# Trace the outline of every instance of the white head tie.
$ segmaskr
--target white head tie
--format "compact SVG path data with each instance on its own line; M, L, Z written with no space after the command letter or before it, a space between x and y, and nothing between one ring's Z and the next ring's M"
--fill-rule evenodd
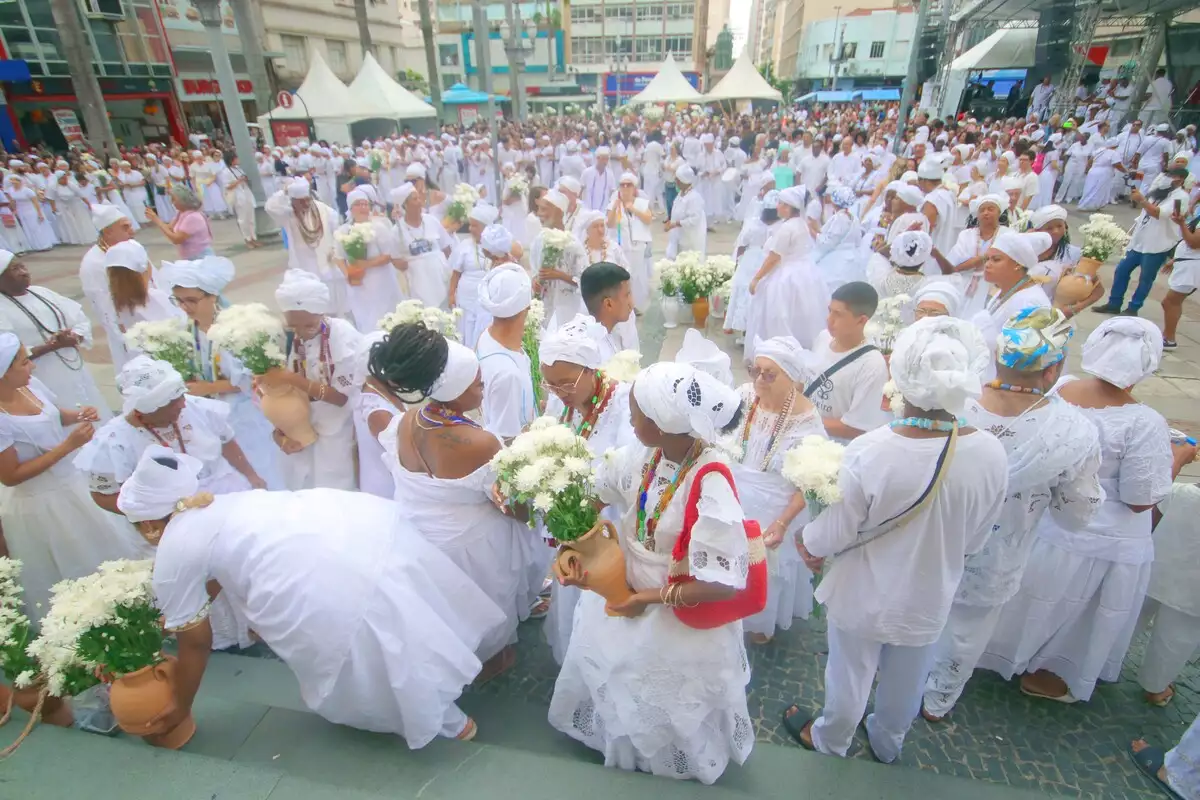
M1061 206L1052 204L1041 207L1032 213L1031 218L1031 224L1034 229L1040 229L1052 221L1057 220L1067 221L1068 217L1068 212Z
M740 405L740 397L737 392L705 373L685 364L666 362L659 362L642 371L634 381L633 394L639 408L666 434L686 434L711 442L717 438L721 430L732 421Z
M473 350L453 341L447 340L448 349L446 366L442 374L432 385L430 395L432 399L441 402L450 402L456 400L472 385L479 373L479 361Z
M590 369L598 369L601 365L601 351L598 343L608 334L605 328L589 315L581 313L572 320L545 335L539 347L539 360L544 365L550 365L562 361L575 364Z
M924 301L939 303L944 307L949 316L956 316L959 308L964 300L964 294L960 288L946 280L937 280L921 285L913 294L913 304L914 308Z
M813 354L806 350L793 336L778 336L765 340L755 336L753 352L755 358L767 358L779 366L794 383L806 383L816 375L819 369Z
M145 273L149 266L149 256L144 246L135 240L130 239L112 246L105 252L106 266L113 267L122 267L138 273Z
M1010 231L1002 231L995 239L992 248L998 250L1006 255L1026 270L1030 270L1037 267L1039 255L1050 247L1052 243L1052 239L1049 234L1038 232L1020 234Z
M210 295L217 295L231 282L235 274L235 267L230 259L217 256L206 256L196 260L183 260L171 262L162 262L158 275L159 283L168 287L196 288Z
M132 475L122 484L117 501L118 509L133 523L166 518L174 512L179 501L197 494L199 486L198 476L203 467L203 462L190 455L176 452L164 446L155 444L144 450Z
M674 362L688 365L711 376L725 385L732 387L733 381L730 356L719 348L716 344L705 338L697 329L689 328L685 334L683 343L676 355Z
M469 219L473 220L481 224L485 227L494 223L499 214L498 208L486 202L479 202L473 206L468 215Z
M480 306L495 318L505 319L515 317L530 306L532 297L532 283L524 269L514 264L503 264L488 271L478 289Z
M890 250L890 261L897 266L908 268L918 268L924 265L932 253L933 243L929 234L923 231L906 230L897 234L891 243Z
M306 178L296 177L287 185L286 192L288 197L292 199L300 199L310 197L311 193L311 187Z
M416 190L415 186L411 183L407 182L392 190L389 194L389 198L395 206L402 206L407 200Z
M97 230L102 231L123 219L128 220L130 219L129 215L115 206L107 204L97 204L92 211L92 220Z
M276 300L282 311L303 311L316 314L325 314L330 311L331 301L329 288L317 276L303 270L290 269L286 271L282 282L275 292Z
M890 363L892 378L903 397L914 406L926 410L944 410L958 415L969 398L980 396L982 389L982 376L990 365L991 357L980 330L971 323L949 317L929 317L918 320L902 332L895 343Z
M1082 350L1082 370L1123 389L1132 386L1153 374L1157 370L1162 354L1162 333L1151 321L1137 317L1121 317L1105 320L1087 337Z
M366 201L369 205L372 201L370 194L360 188L356 188L347 193L346 198L347 208L351 207L356 203L360 201Z
M186 386L180 374L167 362L153 359L140 353L126 363L116 377L117 387L123 399L123 413L128 414L134 411L142 413L153 413L185 394Z
M514 239L511 233L503 225L491 224L482 232L480 243L482 248L486 253L494 255L506 255L511 253Z
M13 362L21 346L21 341L14 333L6 331L0 334L0 375L7 373Z

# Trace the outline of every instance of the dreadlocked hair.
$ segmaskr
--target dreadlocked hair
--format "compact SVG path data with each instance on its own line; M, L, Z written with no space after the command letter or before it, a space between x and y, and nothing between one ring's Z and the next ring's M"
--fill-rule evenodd
M393 391L406 403L419 403L429 398L434 386L445 370L448 359L448 342L442 334L425 326L421 321L395 326L383 340L372 345L367 367L371 376Z
M1057 246L1051 256L1054 259L1060 259L1065 257L1071 244L1070 239L1069 230L1064 232L1064 233Z

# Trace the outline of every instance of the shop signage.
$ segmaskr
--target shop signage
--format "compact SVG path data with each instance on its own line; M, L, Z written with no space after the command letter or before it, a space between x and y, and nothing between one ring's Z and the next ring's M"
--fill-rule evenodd
M86 144L82 129L75 111L71 109L58 108L50 110L68 145L82 145Z
M272 120L270 124L273 138L275 145L283 147L302 140L307 141L313 141L313 136L309 123L305 121Z
M220 99L221 93L219 82L214 78L206 76L200 76L186 77L182 76L176 79L177 90L181 100L186 102L197 101L208 101ZM239 96L244 99L254 99L252 80L246 78L237 78L236 83Z
M277 98L277 105L284 109L291 109L294 104L294 96L290 92L283 90L278 93Z

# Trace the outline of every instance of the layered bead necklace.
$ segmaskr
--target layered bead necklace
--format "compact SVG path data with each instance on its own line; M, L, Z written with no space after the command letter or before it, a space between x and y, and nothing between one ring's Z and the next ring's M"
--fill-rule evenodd
M1045 394L1044 390L1034 387L1025 387L1004 383L998 380L993 380L985 385L989 388L1018 393L1023 393L1040 396Z
M636 532L637 538L649 551L655 551L655 535L658 521L703 450L703 444L698 439L688 451L671 481L659 498L652 513L648 515L646 509L649 489L655 480L658 466L664 454L661 448L657 448L649 463L643 467L643 475L638 497Z
M794 387L789 393L779 413L769 439L767 449L760 465L760 471L767 472L780 439L780 435L786 426L796 395ZM742 430L739 462L744 463L746 458L752 423L760 404L760 399L756 396L747 414Z
M429 404L418 410L418 420L428 424L420 427L430 430L462 425L475 428L481 427L478 423L462 415L453 412L440 405Z
M568 407L561 413L559 421L573 428L576 434L586 439L590 438L601 415L608 405L615 391L618 382L606 378L602 371L597 371L596 376L595 390L589 401L589 407L577 428L573 423L575 409Z
M951 432L955 427L962 428L967 426L966 418L959 418L955 421L941 420L934 420L929 418L913 417L908 417L890 422L889 428L909 427L932 431L945 432Z
M181 432L178 421L171 423L170 428L174 435L179 445L180 453L187 454L186 444ZM143 423L143 426L160 445L168 449L173 449L171 443L159 433L157 429Z

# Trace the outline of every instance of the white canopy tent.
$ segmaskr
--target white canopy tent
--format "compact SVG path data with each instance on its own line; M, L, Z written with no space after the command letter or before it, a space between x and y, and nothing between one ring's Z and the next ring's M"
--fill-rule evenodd
M952 71L1032 68L1035 64L1035 51L1038 32L1036 28L1030 29L1000 29L955 59L950 66Z
M744 48L742 53L737 59L730 70L704 98L709 101L760 99L782 102L782 93L771 86L755 68L749 54L749 48Z
M629 105L649 103L662 103L679 102L698 103L704 101L704 96L692 86L684 76L675 62L672 55L668 54L657 74L643 90L629 101Z
M315 138L346 143L351 142L350 125L364 119L391 117L382 102L358 97L335 75L318 52L310 49L310 67L304 81L295 93L296 97L291 108L276 107L267 114L259 117L259 124L266 128L272 120L312 120L315 128Z
M412 93L387 74L372 54L368 53L357 75L350 85L349 92L352 98L364 104L382 105L388 112L382 115L392 119L407 119L433 117L437 115L435 108Z

